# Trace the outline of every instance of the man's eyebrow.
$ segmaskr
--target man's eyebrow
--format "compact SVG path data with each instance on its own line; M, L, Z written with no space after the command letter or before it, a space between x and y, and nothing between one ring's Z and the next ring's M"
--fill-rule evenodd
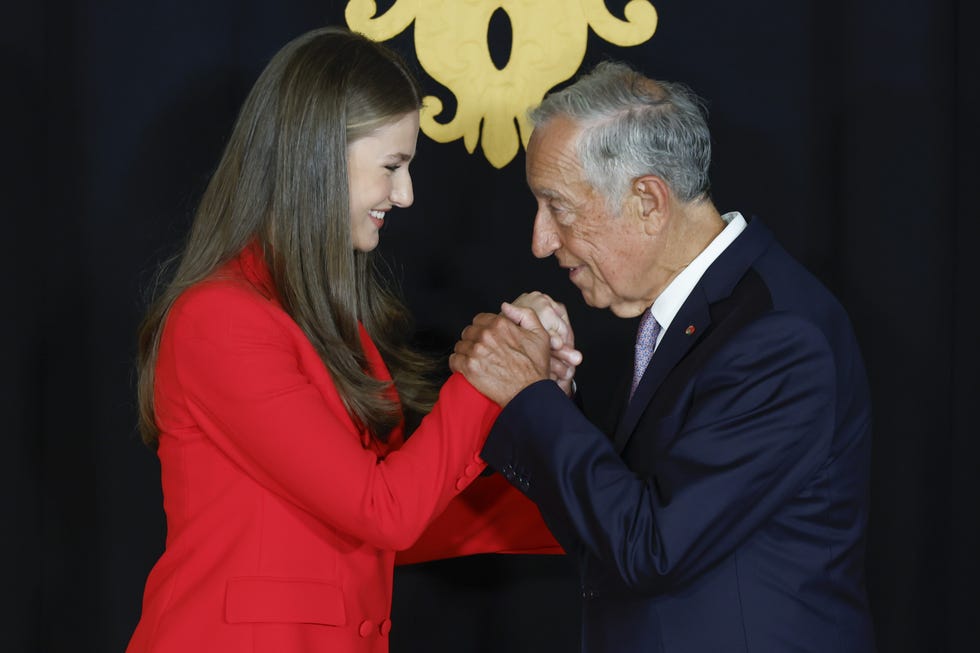
M536 195L548 199L562 199L563 197L560 193L552 189L548 188L532 188L532 192Z

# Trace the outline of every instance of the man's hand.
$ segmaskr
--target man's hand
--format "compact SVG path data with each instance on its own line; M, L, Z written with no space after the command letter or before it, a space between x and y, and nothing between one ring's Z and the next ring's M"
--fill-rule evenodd
M483 313L476 316L472 324L465 329L449 360L450 367L453 371L462 373L474 387L502 407L527 386L538 381L550 378L551 364L550 335L542 325L533 309L510 306L511 317Z
M543 293L535 291L522 294L512 302L502 304L502 313L517 324L521 325L522 313L514 308L529 308L534 311L540 323L550 335L551 356L550 367L550 378L555 381L568 396L572 395L572 383L577 365L582 361L582 354L574 348L574 335L565 306Z

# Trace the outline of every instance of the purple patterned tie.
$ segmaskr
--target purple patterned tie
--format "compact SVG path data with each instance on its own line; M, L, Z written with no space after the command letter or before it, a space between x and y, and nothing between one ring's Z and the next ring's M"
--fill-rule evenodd
M657 339L662 328L653 316L650 307L643 314L639 325L635 348L635 360L633 378L629 397L632 399L634 393L652 356Z

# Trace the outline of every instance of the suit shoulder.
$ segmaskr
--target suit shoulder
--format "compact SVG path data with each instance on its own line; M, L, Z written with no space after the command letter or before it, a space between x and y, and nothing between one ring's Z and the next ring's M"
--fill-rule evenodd
M752 267L759 275L769 290L775 307L792 310L798 307L810 307L825 311L842 311L843 309L838 300L822 281L804 265L777 243L773 243L764 255L757 260Z
M795 314L817 326L836 349L846 351L857 350L857 343L850 317L841 301L810 271L776 243L753 267L763 281L772 299L773 310Z
M217 337L245 329L266 329L274 326L275 304L244 279L226 276L215 276L195 284L180 294L169 311L167 319L167 329L173 333L191 337Z
M773 309L748 322L738 333L738 338L743 344L747 341L754 342L760 355L764 355L775 347L784 348L788 351L798 351L831 350L831 345L827 335L818 323L809 316L793 311Z

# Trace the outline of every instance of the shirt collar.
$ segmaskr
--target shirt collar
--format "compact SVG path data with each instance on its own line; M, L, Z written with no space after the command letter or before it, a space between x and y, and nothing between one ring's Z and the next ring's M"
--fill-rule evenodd
M654 317L661 326L660 334L655 345L660 341L682 306L708 268L748 225L739 211L726 213L720 217L728 224L719 235L673 279L655 301L650 309Z

